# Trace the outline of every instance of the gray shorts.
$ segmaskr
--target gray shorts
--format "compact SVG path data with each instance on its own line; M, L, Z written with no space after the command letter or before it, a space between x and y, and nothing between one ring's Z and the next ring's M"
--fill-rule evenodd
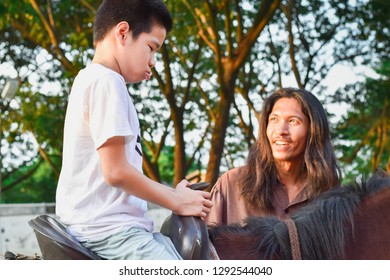
M97 240L81 242L81 244L105 259L118 260L180 260L182 259L176 250L170 238L165 236L158 232L150 232L138 227L133 227L100 240Z

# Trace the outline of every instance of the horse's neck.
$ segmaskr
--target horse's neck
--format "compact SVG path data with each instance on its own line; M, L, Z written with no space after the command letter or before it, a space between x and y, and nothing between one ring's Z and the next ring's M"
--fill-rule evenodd
M390 188L388 188L366 198L359 207L354 216L354 222L353 233L346 246L346 259L390 259L390 196Z
M260 253L254 250L253 251L253 247L256 242L256 237L251 236L243 234L238 235L236 234L224 233L214 240L213 244L218 254L218 257L222 260L255 260L260 258Z

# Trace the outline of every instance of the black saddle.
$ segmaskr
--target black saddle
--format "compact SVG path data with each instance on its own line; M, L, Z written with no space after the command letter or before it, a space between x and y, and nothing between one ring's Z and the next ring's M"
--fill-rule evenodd
M29 221L29 225L33 228L44 260L97 260L101 259L100 257L82 245L72 236L66 231L66 226L53 216L45 215L41 215ZM183 259L189 260L194 259L209 259L210 257L208 240L209 238L206 224L200 218L179 216L172 214L164 221L160 232L169 237L170 237L175 247Z
M173 213L163 222L160 232L171 239L176 249L184 260L206 260L210 259L209 239L208 230L205 222L198 217L188 216L179 216Z
M173 213L164 221L164 222L160 230L161 233L169 237L177 250L184 260L206 260L210 259L210 251L208 230L206 224L201 218L192 216L179 216ZM209 187L209 182L200 182L190 185L189 187L194 190L204 190Z
M66 231L66 226L57 219L48 215L41 215L29 221L29 225L33 228L42 254L42 258L48 260L97 260L101 259L100 257L88 249L84 247L72 236Z
M66 231L66 226L53 216L45 215L41 215L29 221L29 225L33 228L42 254L43 259L52 260L94 260L101 259L100 257L82 245L72 236ZM204 221L197 217L187 216L179 216L173 213L163 222L160 232L171 239L176 249L183 259L188 260L193 260L210 259L209 238L207 226ZM208 187L209 184L205 182L189 185L193 190L202 190Z

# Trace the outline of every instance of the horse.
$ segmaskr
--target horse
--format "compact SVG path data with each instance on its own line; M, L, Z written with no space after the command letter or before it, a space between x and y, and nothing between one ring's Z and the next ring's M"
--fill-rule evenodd
M302 259L390 259L390 174L383 172L376 172L367 183L335 189L324 193L318 198L294 214L291 218L296 228L300 254ZM184 259L214 259L218 257L222 259L293 259L294 251L290 243L290 233L287 222L281 221L276 217L252 217L247 219L245 226L236 225L212 227L208 229L205 222L200 217L186 216L178 216L173 212L164 222L160 232L169 237L178 251ZM66 226L54 217L47 215L41 215L29 222L35 232L44 259L60 260L69 259L101 259L84 247L67 232Z
M379 169L367 182L342 187L325 192L291 216L291 219L295 225L301 259L322 260L356 260L390 259L390 174ZM248 217L243 227L237 224L233 225L209 227L209 237L217 252L220 259L237 259L241 260L254 259L270 259L274 260L293 259L294 252L290 243L290 233L287 223L275 217Z

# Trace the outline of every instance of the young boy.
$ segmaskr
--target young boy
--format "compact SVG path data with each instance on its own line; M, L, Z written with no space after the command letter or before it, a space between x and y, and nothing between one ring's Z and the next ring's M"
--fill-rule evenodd
M209 192L194 191L188 188L188 182L184 180L173 189L153 181L142 174L142 151L140 141L139 123L134 106L128 94L126 83L134 83L150 79L151 69L155 63L155 53L159 50L172 26L171 16L162 0L104 0L97 12L94 25L94 43L96 51L92 63L78 73L73 84L66 115L64 134L63 162L56 195L56 213L69 228L69 232L73 235L85 246L105 259L181 259L169 238L153 231L153 222L144 216L147 209L147 201L158 204L180 215L191 215L205 217L212 206Z

